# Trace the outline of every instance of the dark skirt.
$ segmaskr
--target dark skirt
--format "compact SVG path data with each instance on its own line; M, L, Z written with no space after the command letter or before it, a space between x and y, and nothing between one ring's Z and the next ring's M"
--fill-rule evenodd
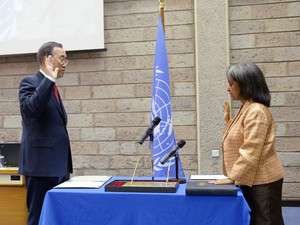
M256 185L251 187L245 186L241 186L242 191L245 198L251 210L250 219L250 225L284 225L281 208L282 204L282 189L283 179L281 179L272 183L260 185Z

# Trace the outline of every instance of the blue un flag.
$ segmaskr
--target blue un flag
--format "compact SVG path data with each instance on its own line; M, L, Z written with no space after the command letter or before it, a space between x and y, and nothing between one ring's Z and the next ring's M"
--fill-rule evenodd
M169 164L171 162L170 176L175 177L176 173L175 164L175 160L173 156L168 162L163 165L160 162L161 158L170 151L171 151L176 144L176 142L172 125L172 116L171 101L170 88L169 75L168 60L165 39L164 31L161 19L159 16L156 45L155 59L154 66L154 73L152 91L151 114L150 123L157 115L161 120L158 126L154 129L153 136L153 155L154 177L166 177ZM179 158L178 163L179 168L178 175L180 177L184 177L184 174L181 163Z

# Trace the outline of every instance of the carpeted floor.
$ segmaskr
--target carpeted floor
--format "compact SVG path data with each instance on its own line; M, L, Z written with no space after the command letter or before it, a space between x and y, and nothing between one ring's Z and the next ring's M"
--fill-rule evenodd
M286 225L299 225L300 223L300 207L282 207L282 211L285 224Z

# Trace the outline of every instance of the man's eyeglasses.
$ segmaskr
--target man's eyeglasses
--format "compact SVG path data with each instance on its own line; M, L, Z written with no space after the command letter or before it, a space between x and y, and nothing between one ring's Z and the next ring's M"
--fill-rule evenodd
M61 57L63 58L59 58L60 63L64 65L67 65L69 61L68 60L68 59Z
M56 58L62 65L66 66L68 63L69 62L68 59L62 56L59 58L55 57L52 55L51 54L52 58Z

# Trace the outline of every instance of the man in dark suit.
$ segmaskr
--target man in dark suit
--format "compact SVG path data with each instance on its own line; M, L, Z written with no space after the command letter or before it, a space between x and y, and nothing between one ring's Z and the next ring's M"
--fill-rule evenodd
M21 145L19 169L19 173L25 175L25 183L27 191L28 225L38 225L40 215L45 194L49 190L63 181L68 180L72 171L72 162L69 138L66 126L67 124L67 116L62 102L55 85L56 81L63 76L68 62L66 53L61 44L54 42L47 42L40 47L37 54L37 59L40 69L35 75L24 78L20 83L19 94L20 107L23 129Z

